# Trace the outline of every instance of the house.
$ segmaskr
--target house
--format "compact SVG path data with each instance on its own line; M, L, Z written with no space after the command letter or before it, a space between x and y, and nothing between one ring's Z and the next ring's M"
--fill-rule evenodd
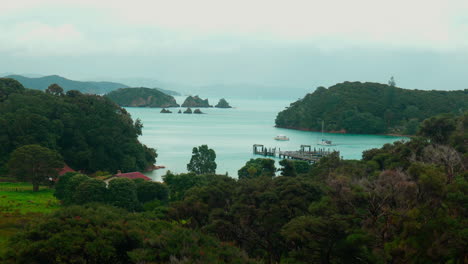
M118 173L104 180L105 181L107 185L111 180L118 178L127 178L132 180L137 179L142 179L147 181L151 181L152 179L139 172L136 172L122 173L119 169Z
M58 175L61 176L65 174L65 173L72 172L77 172L71 168L66 164L65 164L63 168L56 169L58 170Z

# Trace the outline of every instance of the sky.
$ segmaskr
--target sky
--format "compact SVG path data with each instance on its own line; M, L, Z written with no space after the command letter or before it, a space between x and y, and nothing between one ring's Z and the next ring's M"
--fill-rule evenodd
M94 80L151 79L165 82L198 86L211 85L241 85L245 84L293 90L298 93L345 81L369 81L386 83L390 77L394 76L398 86L405 88L449 90L468 88L468 0L327 0L287 0L208 0L186 1L134 0L130 1L108 0L1 0L0 9L0 72L40 74L45 75L57 74L71 79Z

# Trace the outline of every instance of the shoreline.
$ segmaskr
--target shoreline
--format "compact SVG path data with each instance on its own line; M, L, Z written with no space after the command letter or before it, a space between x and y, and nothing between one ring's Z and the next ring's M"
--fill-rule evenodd
M364 133L362 134L356 133L353 134L360 135L378 135L385 136L402 137L406 137L411 138L416 136L414 135L408 135L392 133L384 134L380 134ZM279 126L275 125L274 127L279 128L289 129L302 131L317 132L322 132L319 130L317 130L306 128L287 127ZM335 134L349 134L351 133L347 133L346 130L341 130L337 131L324 131L324 133Z

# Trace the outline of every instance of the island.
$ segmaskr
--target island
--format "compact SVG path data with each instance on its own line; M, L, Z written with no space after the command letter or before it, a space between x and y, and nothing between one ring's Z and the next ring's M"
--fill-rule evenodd
M192 112L191 108L188 108L182 113L187 114L192 114Z
M188 96L185 100L181 106L184 107L213 107L209 104L208 99L202 99L198 96Z
M164 108L175 107L179 107L179 106L173 96L168 95L156 89L140 87L141 88L123 88L110 92L105 96L119 105L119 106L130 107L160 107Z
M218 105L217 103L215 107L218 108L232 108L227 101L223 98L219 100Z
M172 113L172 111L168 110L164 108L163 108L160 113Z
M329 132L365 134L379 134L414 135L417 131L418 127L423 120L429 117L444 113L456 114L462 109L468 109L468 92L464 91L433 91L403 89L390 85L378 83L344 82L327 88L319 87L312 93L308 94L303 98L291 104L278 114L275 121L276 127L302 130L321 131L324 121L324 131Z
M196 114L205 114L199 109L195 109L193 113Z

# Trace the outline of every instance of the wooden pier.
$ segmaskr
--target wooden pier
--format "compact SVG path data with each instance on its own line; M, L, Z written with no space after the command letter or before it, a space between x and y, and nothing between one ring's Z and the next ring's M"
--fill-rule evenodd
M327 156L334 152L334 150L327 149L323 148L313 148L309 145L301 145L300 150L296 151L281 151L280 148L277 152L275 148L267 148L263 145L259 144L255 144L253 147L253 153L259 155L274 157L277 157L281 159L291 159L307 161L311 163L315 163L323 157Z
M276 157L276 148L267 148L263 146L265 145L258 144L254 144L253 147L253 153L257 155L269 156Z

